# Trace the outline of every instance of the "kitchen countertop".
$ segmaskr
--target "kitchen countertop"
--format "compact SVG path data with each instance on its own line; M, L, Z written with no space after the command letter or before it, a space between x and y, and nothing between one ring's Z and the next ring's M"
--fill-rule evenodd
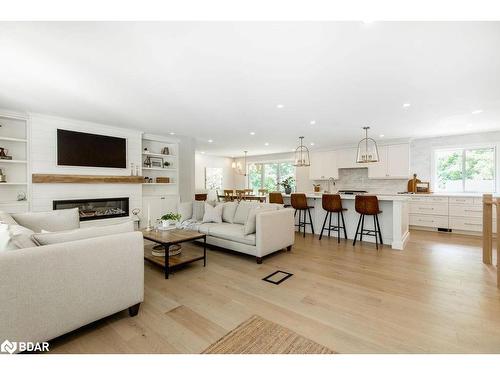
M404 201L408 200L411 195L403 194L400 195L396 194L372 194L368 193L365 195L376 195L380 201ZM322 199L323 193L305 192L307 199ZM356 195L348 194L340 194L341 199L354 200ZM290 198L290 194L283 194L283 198Z

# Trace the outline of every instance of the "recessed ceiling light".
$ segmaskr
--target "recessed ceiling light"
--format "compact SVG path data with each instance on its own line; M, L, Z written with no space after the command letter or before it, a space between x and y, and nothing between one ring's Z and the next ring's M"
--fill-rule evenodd
M386 135L383 134L380 134L379 137L382 138Z
M201 151L201 154L205 154L205 152L203 151Z
M480 110L476 110L472 111L472 114L479 114L483 112L483 110L479 109Z
M175 135L175 132L171 132L168 134L172 135Z
M280 109L284 108L284 105L282 104L278 104L277 103L276 108Z
M312 142L311 141L310 146L314 146L315 144L316 143Z
M213 141L214 140L210 139L209 138L208 143L213 143Z
M407 108L411 106L411 104L409 103L404 103L403 106L403 108Z
M269 143L267 142L263 145L268 146L269 146Z
M312 125L316 124L316 121L315 120L311 120L310 123Z
M251 131L253 132L248 133L253 136L254 134L255 136L255 132Z

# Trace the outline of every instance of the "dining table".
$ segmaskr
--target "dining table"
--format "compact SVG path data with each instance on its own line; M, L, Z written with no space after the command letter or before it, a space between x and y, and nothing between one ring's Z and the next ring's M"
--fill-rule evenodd
M217 196L219 201L229 200L230 201L238 201L243 200L265 202L267 198L265 195L256 195L252 194L248 195L240 195L234 194L228 195L220 194Z

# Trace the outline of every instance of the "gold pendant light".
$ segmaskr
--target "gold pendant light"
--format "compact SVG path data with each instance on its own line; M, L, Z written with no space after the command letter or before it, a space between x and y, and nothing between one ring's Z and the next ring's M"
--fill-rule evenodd
M303 167L310 166L310 160L309 151L307 147L303 145L303 142L304 136L299 136L300 142L300 146L297 147L295 151L294 164L295 167Z
M368 131L371 127L366 126L362 128L365 130L365 137L358 144L356 163L364 163L379 162L379 157L378 148L376 143L374 139L368 137Z

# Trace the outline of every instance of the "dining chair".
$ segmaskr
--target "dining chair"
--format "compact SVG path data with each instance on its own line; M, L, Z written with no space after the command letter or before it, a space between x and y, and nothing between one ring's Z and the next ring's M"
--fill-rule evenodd
M224 189L224 201L228 202L233 201L233 198L234 190L230 189Z
M238 201L245 200L245 198L246 192L245 194L245 189L236 189L235 192L236 198Z
M268 189L258 189L258 194L261 195L267 195L268 193Z
M206 201L207 199L208 194L206 193L199 193L195 194L195 200L198 201Z

